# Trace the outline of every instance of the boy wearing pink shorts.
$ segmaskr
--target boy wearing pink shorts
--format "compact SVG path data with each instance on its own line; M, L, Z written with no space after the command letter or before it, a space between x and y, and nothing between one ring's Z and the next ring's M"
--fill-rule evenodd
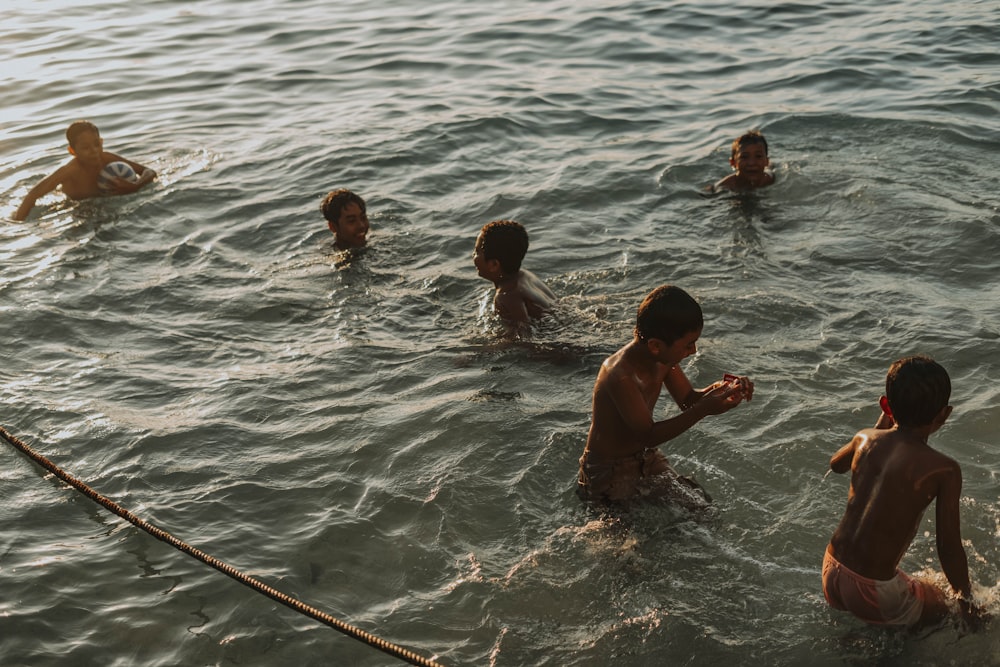
M913 356L896 361L887 372L885 395L879 400L883 411L874 428L862 430L830 459L830 469L838 473L852 472L846 510L827 548L821 573L825 598L833 608L850 612L870 625L915 626L939 621L950 612L945 592L932 583L909 577L897 567L918 530L925 509L935 500L938 555L945 575L958 597L962 616L971 621L982 613L972 604L967 559L961 540L959 509L963 475L957 462L928 446L928 438L950 417L950 379L945 369L927 356Z

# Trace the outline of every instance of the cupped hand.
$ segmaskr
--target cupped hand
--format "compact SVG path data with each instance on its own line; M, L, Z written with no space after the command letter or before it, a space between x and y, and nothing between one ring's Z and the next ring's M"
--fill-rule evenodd
M736 381L736 383L742 390L744 399L748 402L752 400L754 389L754 384L748 376L739 376Z
M703 396L700 402L705 404L706 414L715 415L721 414L735 407L744 400L745 396L743 388L737 383L714 383Z

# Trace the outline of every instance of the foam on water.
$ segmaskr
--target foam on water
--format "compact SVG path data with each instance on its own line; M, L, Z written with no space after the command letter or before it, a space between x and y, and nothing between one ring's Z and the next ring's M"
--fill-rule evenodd
M149 7L42 0L5 9L0 215L9 218L31 187L66 160L63 131L77 117L96 122L109 150L155 168L160 180L137 194L75 203L50 194L26 222L0 224L0 303L6 342L0 353L0 422L98 490L204 550L327 612L448 664L534 665L653 664L1000 664L995 631L972 633L948 624L913 637L869 629L827 608L818 583L823 550L846 500L847 479L824 475L831 452L875 418L885 369L899 355L930 352L952 373L955 414L932 442L964 465L963 529L976 596L996 613L1000 563L996 445L1000 368L992 353L1000 336L1000 200L995 194L998 10L976 3L893 2L878 4L568 2L347 4L336 16L321 2L165 2ZM0 480L0 664L49 664L385 664L385 656L258 597L117 521L7 450ZM754 403L700 425L663 447L679 473L695 475L717 502L707 519L670 507L645 507L624 523L593 515L574 495L577 461L585 441L593 382L602 359L629 339L636 306L652 286L677 282L701 299L706 330L685 370L699 387L735 371L755 378ZM519 341L503 341L489 311L491 292L472 267L473 240L483 223L505 216L525 223L532 241L525 263L561 296L558 316ZM777 183L752 195L703 196L701 188L725 175L731 138L754 126L768 136ZM338 253L317 206L333 187L350 187L367 198L371 245L362 252ZM940 576L930 516L902 565Z

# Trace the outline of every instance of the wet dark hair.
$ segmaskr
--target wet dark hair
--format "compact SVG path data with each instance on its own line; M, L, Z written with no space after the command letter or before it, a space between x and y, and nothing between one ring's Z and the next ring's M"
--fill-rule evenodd
M652 338L658 339L669 345L685 335L703 329L703 314L699 305L689 294L679 287L671 285L664 285L657 288L647 295L639 307L636 320L635 335L641 340L646 341Z
M757 130L753 130L747 132L736 139L732 142L731 157L735 158L741 149L746 146L754 144L759 144L763 145L766 157L768 154L768 145L766 140L762 133Z
M481 248L484 258L490 260L498 260L504 274L513 274L518 272L529 245L527 232L521 223L511 220L495 220L484 225L481 231Z
M348 204L353 203L358 205L363 216L367 217L366 206L364 199L350 190L342 188L329 192L320 205L320 209L332 232L338 224L343 210Z
M81 135L87 132L91 132L100 137L99 129L92 122L85 120L77 120L70 125L66 131L66 137L69 145L73 147Z
M951 386L949 375L943 367L928 356L918 355L900 359L893 363L886 376L885 392L894 422L900 426L909 427L925 426L931 423L943 408L947 406L950 398Z

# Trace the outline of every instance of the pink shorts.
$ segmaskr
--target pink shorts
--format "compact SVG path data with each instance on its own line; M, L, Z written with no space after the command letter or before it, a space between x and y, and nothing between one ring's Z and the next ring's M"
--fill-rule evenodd
M822 580L824 596L829 604L836 609L850 612L860 619L870 624L883 625L914 625L920 620L925 601L933 593L925 589L931 585L914 579L897 569L896 576L888 581L876 580L861 576L841 564L832 554L832 546L827 546L822 569Z

